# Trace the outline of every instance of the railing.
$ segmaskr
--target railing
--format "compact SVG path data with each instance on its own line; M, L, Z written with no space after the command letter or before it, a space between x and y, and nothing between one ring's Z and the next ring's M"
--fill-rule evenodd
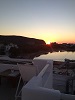
M44 75L46 71L49 66L49 64L47 64L38 75L37 77L43 77L43 75Z
M38 75L38 76L33 77L23 88L22 91L22 100L75 100L75 96L73 95L68 94L64 94L60 93L60 92L61 91L52 89L52 86L53 82L52 84L53 80L52 82L53 78L53 72L52 74L53 70L53 62L51 59L49 63L48 61L45 67L44 67ZM44 85L42 85L43 81L44 78L47 73L49 73Z
M53 88L53 61L51 60L46 62L48 63L45 65L45 66L38 75L37 78L41 77L42 79L42 86L46 88Z
M43 68L39 74L37 74L39 75L34 77L23 87L22 92L22 100L36 100L34 99L39 100L50 100L51 97L52 99L53 100L59 100L57 99L61 96L57 95L60 94L60 91L52 89L52 84L53 80L52 82L53 78L52 76L54 75L52 75L53 71L52 68L53 70L53 62L54 61L50 60L48 61L47 62L47 63L45 67L43 67ZM42 85L43 84L43 80L46 82L44 83L46 84ZM44 80L46 77L48 79ZM48 75L47 76L47 77L44 76ZM54 93L54 97L53 95Z

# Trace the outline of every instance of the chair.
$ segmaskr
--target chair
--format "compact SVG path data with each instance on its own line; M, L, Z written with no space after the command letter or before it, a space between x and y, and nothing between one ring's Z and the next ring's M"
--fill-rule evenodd
M25 82L26 83L34 76L36 76L36 73L37 71L35 66L31 64L27 63L28 64L17 64L17 65L19 69L20 75L21 75L19 80L16 92L15 96L15 100L17 100L18 97L22 97L20 95L21 93L21 89L19 92L19 87L21 82L21 78L22 79L25 86Z

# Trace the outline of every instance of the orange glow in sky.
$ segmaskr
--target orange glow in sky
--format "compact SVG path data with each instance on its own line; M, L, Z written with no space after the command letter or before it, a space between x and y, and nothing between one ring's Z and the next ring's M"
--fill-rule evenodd
M27 37L33 38L40 39L44 40L47 44L49 40L50 42L65 43L75 43L75 0L1 0L0 3L0 35L17 35Z

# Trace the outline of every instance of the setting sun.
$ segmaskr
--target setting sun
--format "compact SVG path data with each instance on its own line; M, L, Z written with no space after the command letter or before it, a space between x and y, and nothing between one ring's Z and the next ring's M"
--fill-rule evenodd
M50 41L49 41L45 44L50 44Z

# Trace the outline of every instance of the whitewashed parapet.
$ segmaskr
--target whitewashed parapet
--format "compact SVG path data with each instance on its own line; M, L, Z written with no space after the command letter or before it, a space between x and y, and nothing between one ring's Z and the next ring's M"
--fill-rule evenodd
M37 74L41 73L40 72L45 66L46 65L48 60L46 59L33 59L33 64L36 66L37 70Z
M34 76L22 89L22 98L20 99L25 100L75 100L75 96L73 95L67 94L63 94L59 92L61 91L52 89L52 84L53 80L52 82L53 78L53 61L50 60L50 61L47 62L46 60L46 65L44 67L42 66L43 67L41 71L40 69L40 74L39 72L38 76ZM42 85L44 75L46 75L46 73L49 73L44 85ZM43 65L42 62L41 65Z
M28 83L27 85L23 87L22 92L22 98L20 99L25 100L60 100L60 95L61 95L60 91L52 89L50 89L42 87L42 83L41 85L42 81L42 78L40 77L41 78L33 77Z
M38 75L38 76L33 77L23 88L22 91L22 100L60 100L60 96L61 94L59 90L50 89L52 88L52 81L51 83L52 79L52 76L50 78L50 74L51 76L52 74L53 70L52 72L53 66L53 61L51 60L47 62L46 65L41 71ZM43 75L47 72L48 73L50 73L46 81L44 87L42 84L42 78L45 76Z

